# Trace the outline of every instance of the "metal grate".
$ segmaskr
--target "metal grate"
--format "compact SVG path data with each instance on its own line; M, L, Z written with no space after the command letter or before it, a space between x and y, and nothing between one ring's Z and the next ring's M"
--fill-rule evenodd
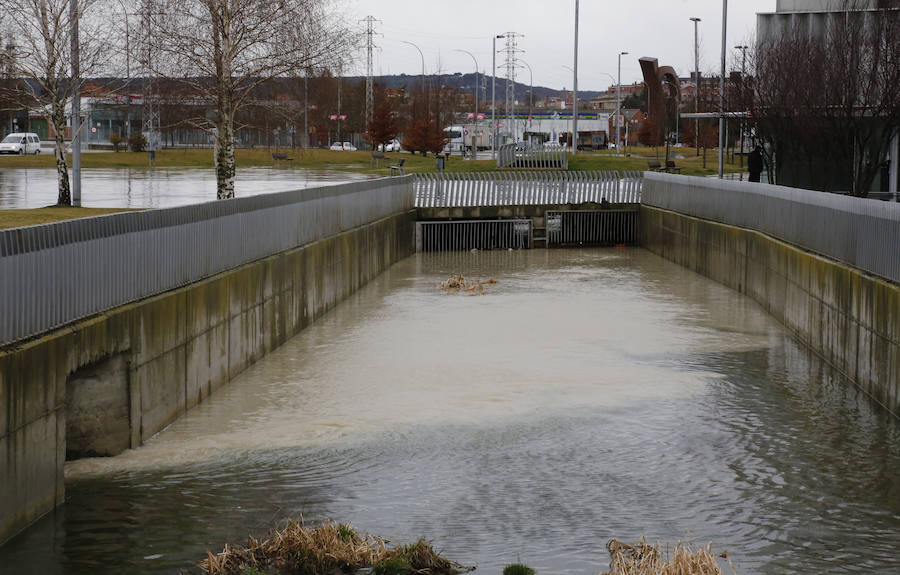
M610 210L606 211L547 211L546 216L547 242L548 246L579 245L594 245L607 246L624 244L633 245L638 244L638 230L639 212L635 210Z
M539 169L550 169L567 170L569 157L567 147L556 148L532 147L521 149L519 144L508 144L500 147L498 151L497 162L498 168Z
M640 203L643 183L643 172L587 171L583 172L515 172L419 174L415 180L416 208L441 207L464 207L581 204L609 202L615 204Z
M509 249L530 249L532 245L532 223L530 219L515 219L513 220L487 220L428 222L418 222L416 226L416 242L417 252L434 252Z

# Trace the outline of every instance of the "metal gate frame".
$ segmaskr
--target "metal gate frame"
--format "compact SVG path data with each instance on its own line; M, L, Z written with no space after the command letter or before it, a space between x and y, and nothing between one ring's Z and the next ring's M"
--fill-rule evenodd
M591 246L601 245L605 242L580 241L576 240L569 242L560 241L558 237L563 231L562 229L554 229L556 226L555 222L559 222L560 227L562 224L562 218L563 214L634 214L634 218L639 218L639 211L627 209L614 209L610 210L549 210L545 212L546 240L548 249L552 246L570 245L574 243L580 243ZM621 241L617 240L611 243L620 244L626 244L630 242L623 240ZM635 223L634 235L636 236L637 232L637 223ZM555 240L554 235L558 236Z
M534 245L534 226L532 218L509 218L511 219L477 220L422 221L416 222L415 231L415 239L416 253L421 253L425 251L423 243L423 227L428 226L472 226L490 224L513 224L513 234L524 235L526 238L524 246L510 246L496 249L532 249ZM527 226L527 232L523 233L516 230L519 226L523 227ZM465 248L466 249L480 249L489 250L495 248L485 247ZM433 251L463 251L461 250L430 250Z

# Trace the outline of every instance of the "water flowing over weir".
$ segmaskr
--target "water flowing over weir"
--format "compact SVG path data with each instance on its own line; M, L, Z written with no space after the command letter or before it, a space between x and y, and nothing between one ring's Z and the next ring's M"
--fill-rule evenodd
M545 573L597 573L607 566L607 538L708 542L729 551L741 575L795 573L897 573L900 540L900 424L797 343L755 303L741 295L639 249L418 254L398 264L141 447L114 458L81 460L67 464L67 504L0 549L0 565L21 567L17 574L176 573L224 544L262 533L276 520L301 514L308 522L334 518L400 542L427 536L449 557L478 567L477 573L500 573L504 564L520 560ZM437 284L458 272L471 279L497 279L481 297L445 295Z

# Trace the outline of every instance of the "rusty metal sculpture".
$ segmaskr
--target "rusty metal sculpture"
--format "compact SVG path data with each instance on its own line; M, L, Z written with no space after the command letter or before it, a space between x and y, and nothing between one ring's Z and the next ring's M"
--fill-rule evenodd
M647 111L648 119L654 127L654 140L661 141L666 128L667 118L667 112L666 103L668 99L675 99L676 105L680 104L681 88L679 77L672 66L659 66L656 58L642 57L639 61L642 71L647 92Z

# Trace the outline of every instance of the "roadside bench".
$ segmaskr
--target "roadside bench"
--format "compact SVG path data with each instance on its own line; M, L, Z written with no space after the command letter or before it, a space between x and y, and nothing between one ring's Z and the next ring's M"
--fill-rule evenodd
M294 159L289 157L288 157L286 153L283 153L275 152L271 154L274 161L284 160L285 161L291 161Z
M400 159L396 165L390 166L390 170L391 176L397 176L405 174L404 166L405 162L405 159Z
M682 172L680 167L676 167L675 162L672 160L667 160L666 162L666 166L665 171L667 172L674 173L678 173Z
M648 166L648 170L656 171L660 171L662 167L660 162L658 161L652 160L654 161L649 161L647 162Z

